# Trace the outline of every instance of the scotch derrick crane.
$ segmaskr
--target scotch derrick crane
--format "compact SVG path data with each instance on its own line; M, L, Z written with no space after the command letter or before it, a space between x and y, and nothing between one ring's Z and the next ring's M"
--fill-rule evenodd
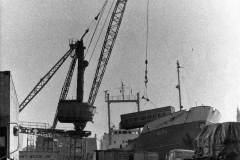
M115 41L116 40L126 6L127 0L117 0L117 1L113 10L107 30L102 48L94 78L92 86L90 92L88 100L88 104L82 103L83 97L83 84L84 70L88 63L84 59L84 52L83 37L87 34L88 30L87 30L78 42L74 43L70 43L70 49L66 53L50 70L37 84L19 106L20 113L27 105L42 89L49 81L66 60L73 52L75 49L75 54L73 54L73 58L64 83L60 96L59 103L65 101L67 96L73 73L76 62L78 59L78 74L77 97L77 101L81 102L82 106L79 107L93 106L106 69ZM85 120L82 124L74 121L75 129L78 130L83 130L86 124ZM56 127L57 121L59 120L58 111L59 105L54 118L52 129L53 131Z

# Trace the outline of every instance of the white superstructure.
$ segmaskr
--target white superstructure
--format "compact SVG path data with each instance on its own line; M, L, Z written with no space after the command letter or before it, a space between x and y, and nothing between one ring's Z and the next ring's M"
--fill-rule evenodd
M101 141L101 148L99 149L104 150L116 148L125 148L128 144L129 140L132 140L138 137L139 135L137 130L127 130L119 129L117 130L112 130L111 134L104 133L103 137Z

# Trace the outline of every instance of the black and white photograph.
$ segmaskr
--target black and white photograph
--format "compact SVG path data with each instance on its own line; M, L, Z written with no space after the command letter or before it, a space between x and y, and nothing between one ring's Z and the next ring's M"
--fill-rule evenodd
M240 0L0 0L0 160L240 160Z

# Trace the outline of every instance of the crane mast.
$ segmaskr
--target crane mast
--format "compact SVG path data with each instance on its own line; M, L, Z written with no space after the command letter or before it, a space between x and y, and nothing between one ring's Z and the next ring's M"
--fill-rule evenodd
M77 98L76 100L80 102L83 102L83 98L84 80L84 73L85 69L88 65L88 63L85 59L84 61L84 50L85 48L83 43L83 39L80 40L74 43L72 41L72 45L74 45L75 50L74 54L72 58L73 58L71 63L65 80L62 89L59 100L59 103L62 101L66 100L66 99L71 82L75 66L77 61L78 61L77 78ZM59 107L57 109L55 115L52 127L50 128L55 129L58 121L58 113ZM58 103L58 106L60 105Z
M105 70L109 60L114 44L117 37L118 33L122 20L123 16L126 6L127 0L117 0L116 4L113 11L112 15L110 19L109 26L108 26L104 41L100 56L98 62L97 68L95 74L95 75L92 86L90 92L88 102L89 103L93 105L95 101L100 85L104 75Z

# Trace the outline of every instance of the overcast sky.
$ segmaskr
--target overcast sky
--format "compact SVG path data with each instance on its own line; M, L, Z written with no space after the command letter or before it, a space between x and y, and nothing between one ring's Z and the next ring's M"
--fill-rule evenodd
M185 109L198 105L210 105L221 111L223 121L235 121L237 105L240 105L240 19L240 0L235 0L150 0L149 11L149 48L148 52L149 74L148 95L152 103L141 102L141 110L170 105L175 106L178 111L178 95L175 87L177 83L176 60L184 67L181 72L183 105ZM79 38L103 4L105 0L10 0L1 0L1 27L1 45L0 64L1 70L11 70L20 103L40 79L65 53L69 49L68 40L72 38ZM143 94L144 86L144 72L146 29L146 8L147 0L129 0L126 9L120 30L96 101L97 113L94 118L94 124L89 123L86 128L100 135L107 130L107 106L104 100L103 91L108 89L113 90L120 86L122 80L136 92ZM52 123L61 90L69 64L70 58L41 92L23 111L20 115L21 121L47 122ZM102 43L102 39L86 71L85 82L85 101L87 101ZM117 127L120 114L129 112L136 111L136 104L129 105L113 104L112 109L113 122ZM74 97L76 84L74 82L69 93L69 97ZM86 46L89 42L90 34L84 40ZM109 8L112 0L109 1L105 13Z

